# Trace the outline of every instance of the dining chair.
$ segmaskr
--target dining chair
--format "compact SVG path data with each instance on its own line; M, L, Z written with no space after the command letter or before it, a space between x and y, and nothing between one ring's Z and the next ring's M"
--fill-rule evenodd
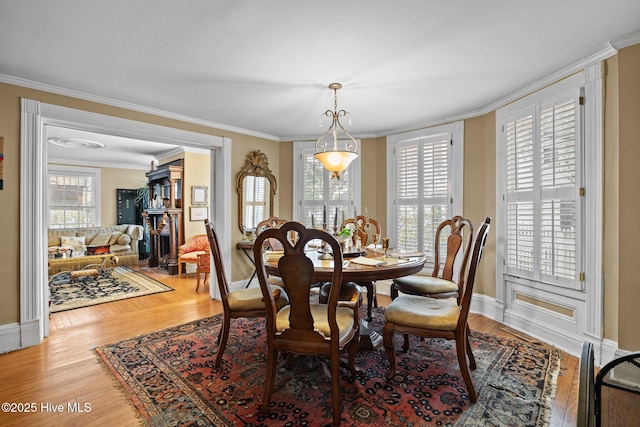
M349 228L354 236L356 235L360 237L364 248L373 242L373 234L380 234L381 228L378 222L374 219L361 215L359 215L354 218L345 219L341 225L341 229ZM368 319L372 320L372 307L378 307L376 291L375 281L369 281L356 283L350 282L343 283L340 295L338 300L351 300L356 294L360 294L362 286L367 289L367 307ZM319 301L322 303L327 301L330 287L330 283L325 283L320 287L319 296Z
M469 330L467 321L475 280L476 273L486 241L490 226L491 218L487 216L480 226L476 236L470 263L466 275L465 285L461 297L457 299L455 303L449 299L438 299L414 295L400 295L387 307L384 314L385 322L383 329L383 342L389 361L389 371L386 376L389 380L393 378L396 370L394 340L394 333L409 334L425 338L443 338L456 341L456 351L460 369L467 388L470 400L475 403L477 399L469 369L475 369L476 365L468 338ZM406 353L408 349L406 342L402 350ZM467 365L467 356L470 361Z
M278 228L282 225L289 221L288 220L279 218L274 216L266 219L262 221L257 224L255 232L256 236L268 229L274 228ZM282 246L277 240L273 239L267 239L263 244L265 247L265 249L276 251L282 250ZM269 276L269 280L271 284L278 285L282 285L282 281L280 277L276 276Z
M409 276L394 279L391 285L390 294L392 300L398 297L399 291L405 294L416 295L437 298L458 298L464 286L464 273L473 243L473 226L471 221L460 216L455 216L440 223L435 233L434 260L434 265L431 275L420 273ZM441 250L446 247L446 256L442 257ZM456 261L459 267L456 271ZM466 245L464 234L466 232Z
M225 350L230 331L230 320L237 318L252 318L261 317L266 315L266 311L261 288L256 287L245 289L230 291L222 260L219 242L215 228L206 218L204 222L211 252L213 259L221 299L223 306L223 322L217 340L219 347L215 363L215 367L219 367ZM281 287L273 285L272 287L277 296L273 299L279 308L288 304L288 295Z
M273 216L259 222L256 227L255 232L256 236L260 234L264 230L272 228L278 228L285 223L289 221L285 219L281 219L277 217ZM279 244L275 241L271 242L267 241L265 244L269 245L273 250L280 250ZM272 243L274 247L271 247Z
M376 234L380 235L381 232L381 228L378 222L374 219L367 216L359 215L357 217L345 219L341 225L341 229L348 228L352 230L355 234L361 238L363 246L366 246L373 243L373 235Z
M356 375L355 356L358 347L359 331L358 306L359 296L349 302L338 302L341 282L343 259L339 244L335 238L325 231L305 228L302 224L295 222L288 222L279 228L268 229L259 234L254 245L254 253L258 277L266 305L267 317L266 327L267 333L267 350L268 358L262 407L263 412L268 412L273 391L279 353L289 353L288 363L293 363L293 355L315 355L329 357L331 362L331 385L333 416L333 425L339 425L341 421L339 355L341 350L348 349L348 366L352 375ZM333 254L333 269L328 304L313 303L310 299L314 273L314 263L305 253L305 248L311 240L326 242ZM265 253L263 243L268 239L277 239L283 247L283 251L278 260L278 269L283 282L283 287L289 296L289 306L283 307L278 305L274 297L274 286L269 283L265 267ZM295 245L288 237L291 232L296 234Z

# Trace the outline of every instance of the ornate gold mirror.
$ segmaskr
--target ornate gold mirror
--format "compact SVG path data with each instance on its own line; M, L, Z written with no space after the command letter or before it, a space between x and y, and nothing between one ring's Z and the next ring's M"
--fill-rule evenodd
M247 155L246 162L238 175L237 180L239 228L244 234L246 230L254 230L258 223L274 215L274 198L277 186L275 177L269 168L266 155L260 151L256 150L251 152Z

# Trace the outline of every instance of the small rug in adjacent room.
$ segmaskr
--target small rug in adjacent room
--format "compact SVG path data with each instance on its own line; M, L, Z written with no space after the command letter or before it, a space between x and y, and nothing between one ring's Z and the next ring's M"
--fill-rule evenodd
M324 358L297 356L291 368L286 367L286 357L279 361L269 415L260 412L267 361L264 319L232 319L231 333L221 368L213 368L218 347L215 343L222 317L217 315L212 317L96 348L100 359L122 387L148 426L305 426L331 425L330 363ZM390 384L384 380L389 365L384 349L357 352L356 362L359 373L355 380L350 380L344 353L341 374L342 425L401 426L439 425L444 426L548 426L552 399L555 394L560 358L558 351L524 342L473 331L470 342L478 365L472 376L478 396L477 404L471 404L458 365L454 342L440 339L421 340L412 338L411 348L406 355L397 350L397 375ZM374 309L374 329L381 331L383 316L381 309ZM396 349L400 349L403 337L396 335Z
M90 276L75 279L74 283L70 283L70 273L62 273L55 276L49 283L51 305L49 309L51 313L78 308L135 297L163 292L172 291L172 288L156 280L125 266L118 266L111 271L102 271L97 278Z

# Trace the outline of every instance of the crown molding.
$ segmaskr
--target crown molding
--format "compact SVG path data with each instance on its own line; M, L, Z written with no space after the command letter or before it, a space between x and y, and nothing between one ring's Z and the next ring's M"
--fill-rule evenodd
M612 46L617 49L621 49L627 47L640 43L640 32L621 37L614 40L611 43Z
M0 74L0 82L56 94L116 107L189 123L217 129L275 141L281 141L278 137L271 135L200 119L166 111L127 102L90 94L75 90L33 81L17 77L4 74Z

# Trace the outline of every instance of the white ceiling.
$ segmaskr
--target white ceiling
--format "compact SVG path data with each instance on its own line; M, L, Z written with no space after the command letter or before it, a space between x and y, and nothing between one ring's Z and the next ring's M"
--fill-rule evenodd
M352 112L352 125L346 127L355 137L378 136L413 129L480 112L517 92L606 49L612 41L640 31L640 0L439 1L423 0L314 1L128 0L0 0L0 82L52 85L51 90L105 102L122 102L232 130L280 141L317 138L324 130L318 126L323 111L333 108L333 94L326 86L333 81L344 84L338 95L338 107Z

